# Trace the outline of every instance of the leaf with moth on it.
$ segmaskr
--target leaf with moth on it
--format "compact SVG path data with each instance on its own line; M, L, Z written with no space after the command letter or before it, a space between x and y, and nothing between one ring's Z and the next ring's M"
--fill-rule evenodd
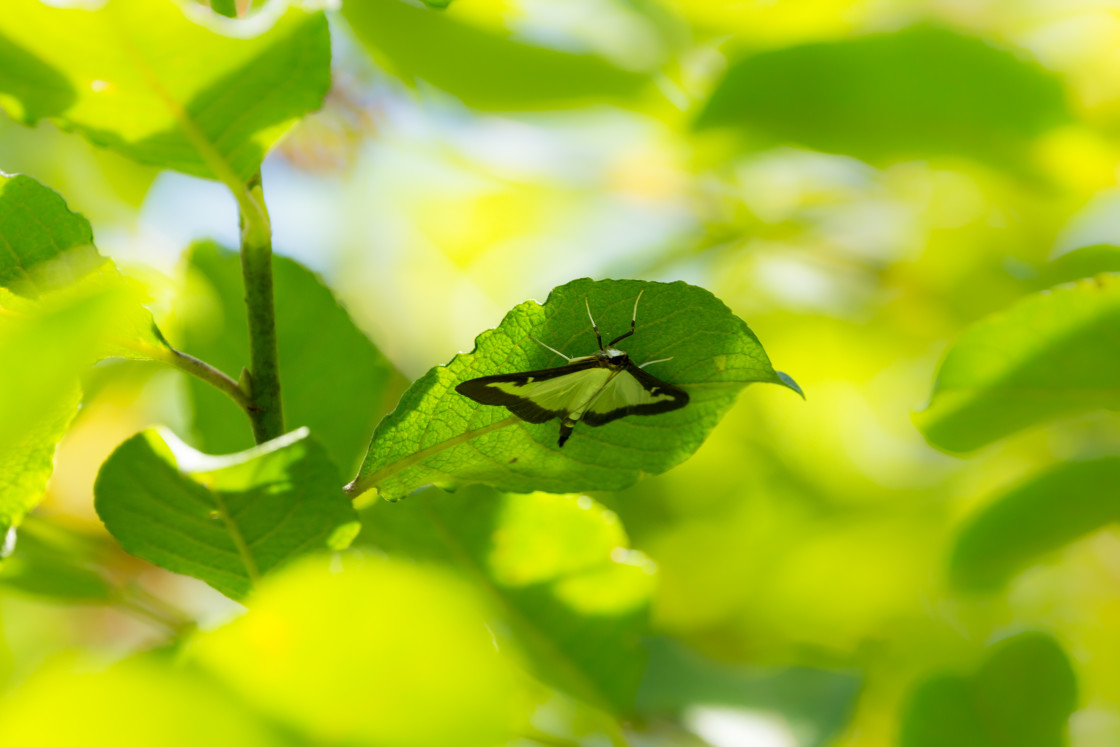
M310 437L307 429L299 429L247 451L215 458L192 450L169 434L145 430L121 444L102 466L95 484L95 508L108 530L128 552L169 570L199 578L233 599L242 599L263 574L309 551L345 548L360 529L354 509L341 490L337 471L324 450Z
M330 40L326 17L276 2L254 16L243 20L222 19L204 8L162 0L111 0L97 9L51 7L35 0L6 0L0 19L0 105L11 117L28 125L45 118L140 162L204 177L246 181L259 167L268 150L296 119L318 108L330 85Z
M458 355L447 365L433 368L406 391L397 408L379 424L358 476L348 489L354 496L375 488L382 497L396 499L425 484L483 483L510 492L548 491L557 493L620 489L634 483L642 473L662 473L690 456L733 403L740 389L752 382L776 383L800 392L793 380L773 369L763 347L749 328L709 291L684 283L579 279L554 289L543 306L530 300L514 308L496 328L479 335L473 352ZM518 419L503 407L480 405L455 391L456 385L473 378L553 367L565 362L533 337L572 357L589 354L598 348L587 314L588 304L607 341L629 330L637 294L642 293L635 334L620 344L637 364L666 358L648 369L655 377L686 391L690 400L684 408L652 416L627 416L596 429L580 423L563 449L557 446L558 420L533 425Z
M975 324L950 348L938 370L929 406L912 418L930 444L950 452L972 451L1026 428L1065 417L1098 410L1120 410L1120 292L1120 275L1102 275L1027 297L1012 306Z

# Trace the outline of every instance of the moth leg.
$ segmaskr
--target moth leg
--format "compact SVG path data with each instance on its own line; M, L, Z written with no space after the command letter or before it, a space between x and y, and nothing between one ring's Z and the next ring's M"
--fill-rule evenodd
M596 336L598 345L600 350L604 350L600 332L594 319L591 313L588 299L585 295L585 306L594 332Z
M564 418L560 424L558 446L563 447L566 442L570 437L573 431L575 421L569 418Z
M673 359L673 356L668 358L652 360L639 365L639 368L643 368L646 366L656 363L665 362Z
M558 355L566 360L570 362L572 358L567 356L561 352L544 343L531 335L530 334L530 338L542 346Z
M629 337L634 334L636 323L636 314L638 306L638 302L644 292L644 288L638 295L635 301L630 330L626 333L613 340L609 343L609 346L613 346L620 341Z

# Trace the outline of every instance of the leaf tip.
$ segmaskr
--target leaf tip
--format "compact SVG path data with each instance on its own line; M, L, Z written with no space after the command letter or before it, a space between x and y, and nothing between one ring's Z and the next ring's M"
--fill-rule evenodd
M787 373L780 371L775 371L776 375L780 379L780 383L795 392L804 400L806 399L804 392L794 379Z

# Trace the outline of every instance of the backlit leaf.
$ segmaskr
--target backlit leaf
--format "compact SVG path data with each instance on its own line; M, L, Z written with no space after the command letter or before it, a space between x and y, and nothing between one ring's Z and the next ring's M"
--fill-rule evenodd
M97 9L51 7L34 0L6 0L0 23L0 104L12 117L31 125L44 117L143 163L210 178L215 161L224 162L241 181L255 173L268 149L298 117L318 108L329 86L330 44L325 16L291 8L271 25L268 11L243 22L221 19L201 7L164 0L111 0ZM281 11L285 3L273 3Z
M469 588L439 569L383 558L363 558L351 552L332 565L324 558L311 556L266 580L248 601L249 612L224 627L197 637L189 654L243 698L303 735L298 744L373 745L380 747L482 747L506 744L513 711L511 672L484 623L481 606Z
M112 744L121 747L144 747L157 744L167 747L196 747L201 744L236 744L242 747L278 747L286 743L248 709L219 690L211 679L183 668L173 668L154 657L127 660L102 671L58 661L44 667L6 698L0 698L0 720L4 725L4 738L14 744L66 745L89 744ZM66 717L59 716L59 703L66 703Z

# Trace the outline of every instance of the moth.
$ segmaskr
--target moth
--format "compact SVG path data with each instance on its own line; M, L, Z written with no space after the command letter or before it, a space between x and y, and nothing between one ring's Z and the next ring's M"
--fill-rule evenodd
M663 382L645 371L645 366L671 359L660 359L636 365L625 352L613 346L634 334L641 291L635 301L630 330L604 345L586 297L584 302L600 349L588 356L570 357L535 338L536 342L566 360L566 365L524 372L486 376L465 381L456 386L457 392L481 404L506 407L511 413L530 423L543 423L555 418L561 418L558 445L562 448L571 435L576 424L581 422L591 426L601 426L628 415L653 415L679 409L688 404L690 395L679 387Z

